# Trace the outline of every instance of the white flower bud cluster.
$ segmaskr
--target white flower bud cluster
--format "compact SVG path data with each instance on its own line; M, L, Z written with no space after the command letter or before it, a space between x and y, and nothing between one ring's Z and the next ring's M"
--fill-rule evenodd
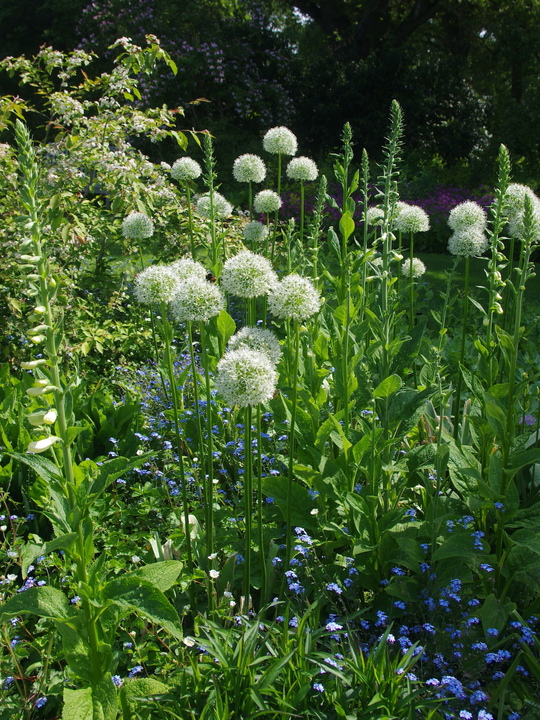
M225 307L225 300L222 292L218 286L196 276L192 276L177 285L177 289L171 301L171 307L173 315L178 322L192 321L207 322L210 318L219 314Z
M254 406L272 399L277 381L277 373L269 357L264 353L244 347L227 352L218 364L215 380L217 391L224 399L227 404L243 407Z
M267 226L257 221L252 221L244 226L242 231L245 239L249 244L261 243L268 237L269 231Z
M297 138L288 128L282 126L278 127L275 127L268 130L263 139L263 146L266 151L275 154L280 154L294 156L297 151Z
M394 228L403 233L410 233L425 232L429 230L430 226L429 216L421 207L408 204L400 201L397 205L397 214L393 222Z
M314 181L318 175L318 170L314 161L306 157L302 156L297 158L293 158L289 163L286 170L287 175L290 179L304 181Z
M256 194L254 200L254 209L256 213L269 214L274 212L280 209L282 205L282 201L279 195L275 191L269 190L263 190Z
M487 219L486 211L478 203L471 201L466 201L453 208L450 213L448 224L454 232L448 243L448 249L451 254L459 256L481 256L488 247L488 240L485 234Z
M182 183L190 182L200 177L202 170L198 162L188 157L184 157L178 159L174 162L170 172L172 178Z
M266 178L266 168L264 162L259 156L252 154L243 154L234 161L233 168L233 174L235 179L240 182L249 182L260 183Z
M282 354L281 346L277 337L271 330L257 327L244 327L230 338L227 347L227 352L245 348L258 351L267 355L271 362L275 365L279 362Z
M122 233L126 238L138 241L152 237L154 230L154 225L152 220L146 215L140 212L132 212L124 220L122 226Z
M382 224L384 217L384 213L383 209L379 207L374 206L368 208L366 212L366 221L368 225L377 226Z
M162 302L168 303L174 295L179 284L179 277L177 272L169 265L154 265L148 267L136 276L135 281L135 296L138 302L145 304L158 304Z
M267 294L278 284L278 278L269 261L264 257L246 250L227 260L224 265L221 278L221 282L224 290L238 297L252 298Z
M213 192L213 213L215 218L221 219L229 217L232 213L232 205L226 200L224 196L217 192ZM211 218L211 202L209 193L200 197L197 201L196 207L197 211L203 218Z
M401 271L402 275L409 278L411 275L411 265L412 263L412 277L417 278L421 277L426 271L426 267L424 263L418 258L413 258L411 263L411 259L406 259L403 263L401 267Z
M530 187L518 183L514 183L509 185L505 194L504 201L508 217L508 226L510 235L519 238L523 238L524 232L525 198L528 197L531 203L533 211L533 234L536 242L540 242L540 200L535 194Z
M311 281L296 274L292 274L287 276L275 286L269 296L268 305L270 312L278 318L304 320L319 311L321 304L320 294Z

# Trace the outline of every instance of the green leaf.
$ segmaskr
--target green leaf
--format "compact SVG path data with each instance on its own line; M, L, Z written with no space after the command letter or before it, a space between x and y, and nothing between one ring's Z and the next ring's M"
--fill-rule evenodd
M1 607L0 622L10 618L19 614L27 613L43 617L47 617L55 619L64 619L68 617L69 611L69 604L65 595L60 591L54 588L47 586L41 587L33 587L11 598Z
M94 720L94 701L91 687L74 690L65 687L63 696L64 700L64 704L62 714L62 720Z
M525 547L536 554L540 556L540 533L534 533L533 531L526 529L519 529L510 536L512 541L517 544Z
M44 554L49 554L56 550L70 550L77 537L77 533L66 533L45 544L45 550Z
M135 701L140 698L145 699L150 696L163 694L167 693L169 689L167 685L153 678L140 678L136 679L126 679L120 691L121 701L127 702L131 710L135 705Z
M469 533L458 533L451 534L435 552L433 556L433 561L437 561L448 558L457 557L468 558L473 557L477 557L480 551L475 549L473 543L473 539Z
M231 336L235 333L236 329L236 324L232 317L225 311L223 309L217 317L216 322L217 329L222 339L224 345L226 345Z
M115 480L132 468L142 465L148 458L152 456L152 452L135 458L127 459L123 457L118 457L104 462L99 468L97 475L90 485L88 491L88 495L98 496Z
M181 628L180 619L177 612L161 591L148 581L136 576L125 576L107 583L102 594L105 600L109 600L126 611L133 612L162 627L179 640L183 637Z
M61 479L60 469L56 465L46 458L39 455L12 453L6 453L7 455L29 466L42 478L47 482L52 483Z
M20 549L21 563L21 573L24 580L27 576L28 567L33 563L36 558L44 553L45 545L37 545L37 544L28 542Z
M310 515L310 510L313 506L313 502L306 488L293 481L291 489L291 521L294 526L308 527L310 528L314 527L314 516ZM281 512L285 520L287 517L288 483L288 479L283 477L268 477L263 479L262 488L264 494L268 497L273 497Z
M160 591L165 592L174 585L183 568L183 562L172 560L145 565L130 573L131 576L139 577L150 583Z
M396 375L391 375L386 378L377 386L373 392L373 397L382 399L387 398L398 390L399 390L402 385L402 381L400 376Z
M342 235L346 242L354 231L355 227L355 223L350 212L347 210L341 217L339 223L339 228Z

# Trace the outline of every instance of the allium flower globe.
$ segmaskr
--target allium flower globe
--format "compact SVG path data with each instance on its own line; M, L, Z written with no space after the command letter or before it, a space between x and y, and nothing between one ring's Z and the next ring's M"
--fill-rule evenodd
M282 205L282 201L279 195L275 191L269 190L263 190L256 194L254 198L254 209L256 213L269 214L274 212L280 209Z
M206 279L207 272L204 266L200 263L189 258L180 258L180 259L171 263L169 267L175 272L179 282L182 282L191 277L199 277L202 281Z
M268 260L264 257L246 250L227 260L224 265L221 277L221 283L225 291L239 297L252 298L267 294L278 282L277 276Z
M488 247L488 240L482 229L474 226L454 233L449 240L448 245L448 249L451 254L458 256L468 256L477 257L482 255Z
M155 265L147 268L137 275L135 279L135 288L134 290L137 301L143 304L158 304L162 302L168 303L174 295L179 283L179 278L177 272L169 265Z
M243 227L243 234L246 241L250 243L260 243L264 241L268 236L269 232L268 226L264 224L257 221L252 221Z
M219 192L213 192L213 209L215 218L228 218L232 213L233 207ZM198 214L205 218L210 218L211 214L210 194L204 194L197 201L196 207Z
M250 182L259 183L263 181L266 175L266 168L264 162L259 156L252 154L243 154L234 161L233 168L233 174L235 179L240 182Z
M188 157L185 157L178 159L174 162L170 173L172 178L182 183L189 182L198 178L202 173L202 169L198 162Z
M289 163L286 170L287 175L291 180L312 181L316 179L318 175L318 170L314 161L306 157L301 156L297 158L293 158Z
M428 231L430 227L429 217L425 211L418 206L410 205L403 203L398 203L397 214L393 222L395 229L404 233L415 233Z
M412 258L412 277L417 278L421 277L426 271L426 267L424 263L418 258ZM407 277L411 276L411 259L406 259L402 264L401 268L401 272L403 276Z
M466 201L458 205L451 210L449 215L448 224L456 233L469 228L473 227L478 230L483 231L486 225L487 217L485 210L477 203L472 201Z
M311 281L296 274L287 275L269 294L268 305L270 312L277 318L303 320L318 312L321 305L321 301L319 293Z
M171 301L171 308L175 319L179 322L193 321L206 322L211 318L219 314L225 307L225 300L219 286L197 277L190 277L184 282L178 285L177 290Z
M215 379L217 391L223 398L227 404L242 407L255 406L271 399L274 393L277 380L277 374L272 363L266 354L247 348L239 348L239 349L227 352L218 364Z
M525 198L528 197L532 205L533 213L533 233L537 242L540 231L540 200L529 187L521 184L514 183L509 185L504 198L508 217L509 234L514 237L522 238L525 230L524 226L525 202Z
M275 127L268 130L263 139L263 146L266 151L275 154L280 154L294 156L297 151L297 138L288 128L282 126L278 127Z
M245 348L258 351L266 354L274 365L278 363L282 354L280 343L277 337L271 330L257 327L244 327L230 338L227 347L227 352Z
M376 207L368 207L366 214L366 221L368 225L378 226L382 224L384 217L384 212L382 208Z
M124 220L122 226L122 233L126 238L138 241L152 237L154 230L154 225L152 220L146 215L140 212L132 212Z

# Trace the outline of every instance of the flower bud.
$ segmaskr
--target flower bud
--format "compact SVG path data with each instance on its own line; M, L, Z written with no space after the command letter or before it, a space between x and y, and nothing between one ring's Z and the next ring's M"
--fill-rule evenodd
M40 359L34 360L33 361L23 362L19 365L23 369L33 369L40 366L45 365L48 361L44 358Z
M54 391L58 389L58 388L52 385L47 385L43 387L36 387L28 388L26 391L27 394L33 397L36 397L47 394Z
M52 445L61 440L59 437L52 435L45 438L29 443L27 450L28 453L37 454L41 453L49 449Z

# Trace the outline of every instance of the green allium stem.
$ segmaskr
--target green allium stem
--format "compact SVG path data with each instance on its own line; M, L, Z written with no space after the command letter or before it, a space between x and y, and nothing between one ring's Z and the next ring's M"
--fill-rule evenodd
M465 261L465 281L462 320L463 324L460 351L460 356L456 389L456 395L454 403L454 430L453 435L456 443L458 439L460 423L461 405L462 373L461 368L464 362L468 318L469 302L470 266L470 256L466 256Z
M299 327L299 322L296 318L294 321L294 360L292 378L291 421L289 435L289 451L288 474L287 497L286 526L286 567L289 567L292 551L292 530L291 526L292 508L292 491L294 472L293 474L295 447L297 398L298 382L299 356L300 334Z
M244 606L246 612L249 607L249 602L251 582L251 563L252 541L252 512L253 490L253 470L251 445L252 435L251 427L252 419L252 409L250 405L245 408L244 447L244 511L245 533L244 556L244 580L243 584Z

